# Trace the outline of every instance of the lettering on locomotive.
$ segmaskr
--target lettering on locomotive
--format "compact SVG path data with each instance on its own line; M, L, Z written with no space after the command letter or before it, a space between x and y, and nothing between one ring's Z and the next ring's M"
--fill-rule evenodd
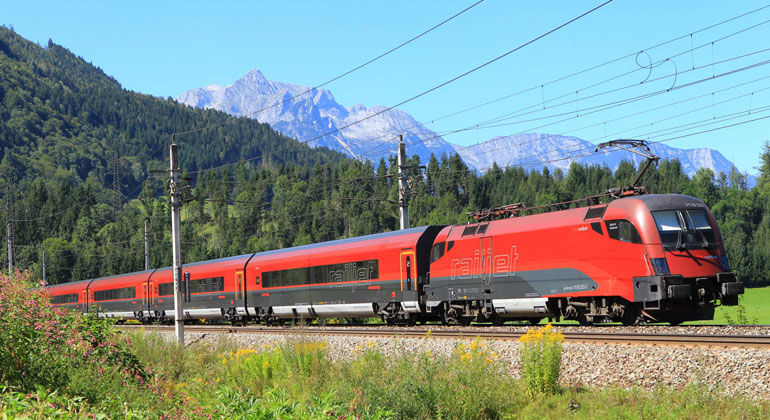
M474 254L474 258L461 258L453 259L451 265L451 279L470 279L479 275L482 271L482 265L489 267L488 263L482 264L481 253L477 250ZM517 246L513 245L508 254L498 254L492 256L491 266L492 270L491 275L494 277L503 277L511 275L515 275L516 269L515 265L519 257L517 250ZM484 250L484 255L488 255L492 254L492 250L488 248Z

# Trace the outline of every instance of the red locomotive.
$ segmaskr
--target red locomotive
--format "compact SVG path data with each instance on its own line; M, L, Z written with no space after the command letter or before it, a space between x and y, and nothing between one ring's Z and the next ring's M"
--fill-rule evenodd
M186 319L221 318L235 323L301 321L333 317L381 317L389 323L411 323L438 320L469 325L473 320L501 324L508 320L574 319L582 324L619 321L629 326L646 321L680 323L684 321L713 319L715 305L736 305L744 285L729 268L721 234L707 205L695 198L677 194L651 195L637 184L646 170L658 159L643 140L615 140L596 147L638 148L649 160L630 186L581 200L533 208L514 205L469 214L478 222L451 226L429 226L189 264L184 266L183 296ZM164 268L49 287L53 303L84 312L95 310L102 316L144 321L168 321L174 315L172 270ZM585 207L568 208L584 202Z
M189 264L184 266L183 296L186 319L218 318L236 322L276 322L333 317L381 317L389 323L436 320L465 324L475 321L502 323L508 320L574 319L584 323L619 321L631 325L643 320L676 323L691 320L712 319L716 304L735 305L744 285L729 270L721 236L709 209L699 200L685 195L633 195L603 204L454 226L429 226ZM102 316L151 322L170 320L173 316L173 288L171 268L159 269L51 286L52 303L85 312L96 308Z

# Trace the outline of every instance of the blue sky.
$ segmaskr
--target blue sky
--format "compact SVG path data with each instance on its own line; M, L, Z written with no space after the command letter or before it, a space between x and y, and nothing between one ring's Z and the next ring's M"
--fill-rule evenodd
M684 148L707 147L719 150L742 170L755 174L763 141L770 140L770 118L696 135L690 134L770 116L770 77L769 51L770 7L703 32L697 30L768 4L755 1L616 1L559 31L463 79L401 107L431 129L441 132L481 124L479 128L444 137L451 142L465 146L499 135L530 131L572 135L596 142L622 137L665 140L668 145ZM230 2L184 1L78 2L0 0L0 21L28 39L45 44L49 38L103 69L129 90L165 97L210 84L230 84L252 68L259 68L269 79L312 86L323 82L383 52L465 8L475 1L270 1ZM519 45L601 3L597 1L552 1L528 2L488 0L416 42L326 87L342 105L390 106L468 70ZM569 74L642 50L646 52L555 83L548 83ZM472 111L441 119L445 115L529 88L535 89ZM608 104L653 93L651 97L593 112ZM508 114L510 118L485 126L483 122ZM648 47L685 35L683 39L652 49ZM756 64L762 65L721 77L710 78ZM660 64L651 69L640 68L651 60Z

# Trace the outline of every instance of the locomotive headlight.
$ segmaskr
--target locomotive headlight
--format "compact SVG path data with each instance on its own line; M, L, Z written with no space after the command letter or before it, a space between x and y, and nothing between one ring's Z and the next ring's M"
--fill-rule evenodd
M725 272L731 271L729 269L729 267L728 260L726 255L722 255L721 258L722 267Z
M650 258L650 262L656 275L665 275L670 274L669 267L665 258Z

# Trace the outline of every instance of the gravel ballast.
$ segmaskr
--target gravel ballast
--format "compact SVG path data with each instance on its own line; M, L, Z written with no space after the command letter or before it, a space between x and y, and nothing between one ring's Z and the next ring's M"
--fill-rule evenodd
M689 383L701 383L729 395L745 395L751 398L770 399L770 350L732 347L635 344L580 343L567 341L563 345L563 355L561 381L563 385L602 387L614 386L652 389L657 386L680 388ZM324 340L328 345L328 355L333 360L349 360L362 348L375 346L387 356L395 356L404 352L426 351L449 356L462 343L467 343L471 340L437 337L411 338L373 337L329 335L320 337L309 332L303 336L311 340ZM279 344L291 337L297 338L297 333L242 333L238 332L206 333L187 331L186 343L224 339L234 340L239 347L260 350L268 346ZM497 353L500 359L507 363L511 375L519 377L519 342L514 340L486 340L489 349ZM751 327L717 327L693 330L693 327L663 327L666 333L731 334L760 335L768 334L769 326ZM589 327L558 327L559 331L598 331ZM656 332L646 325L639 332ZM174 338L173 332L160 332L170 339ZM636 331L636 328L622 328L623 332ZM620 328L612 332L621 332Z

